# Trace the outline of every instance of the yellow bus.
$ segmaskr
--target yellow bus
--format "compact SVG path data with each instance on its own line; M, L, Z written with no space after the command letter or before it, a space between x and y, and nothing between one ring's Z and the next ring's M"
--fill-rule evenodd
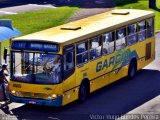
M11 77L9 91L10 89L10 98L12 102L31 104L51 106L62 106L78 99L81 102L85 101L89 95L92 92L126 76L131 79L135 76L137 71L144 67L153 61L155 57L155 45L154 22L154 13L150 11L127 9L120 10L114 10L93 16L69 23L63 25L38 32L17 38L12 40L11 47Z

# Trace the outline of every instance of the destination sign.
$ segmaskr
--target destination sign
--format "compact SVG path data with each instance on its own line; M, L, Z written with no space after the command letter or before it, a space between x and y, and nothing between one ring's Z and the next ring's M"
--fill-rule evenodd
M20 41L17 41L13 42L11 47L13 48L11 49L22 50L27 50L38 51L53 52L59 52L59 46L56 44L51 43L39 42L32 42Z

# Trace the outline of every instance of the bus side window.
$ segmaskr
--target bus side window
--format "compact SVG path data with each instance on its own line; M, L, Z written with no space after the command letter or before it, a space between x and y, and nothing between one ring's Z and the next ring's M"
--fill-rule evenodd
M72 69L74 66L74 61L73 57L74 59L74 55L73 51L71 52L65 53L64 56L64 70L66 71Z
M93 37L95 38L91 38L90 41L90 60L96 59L97 58L101 56L102 54L102 49L101 51L102 47L100 37Z
M118 50L122 49L126 47L126 28L124 27L122 28L121 28L117 30L116 31L116 50Z
M64 51L63 60L63 72L64 70L63 75L63 80L65 80L73 74L75 70L75 50L73 49L75 49L74 45L68 45L70 46L66 46L63 51Z
M114 45L115 47L114 42L115 44L114 40L115 36L114 38L115 35L114 32L109 32L107 33L102 36L103 38L103 55L106 55L114 52L115 48L114 49Z
M144 41L146 38L146 29L145 20L138 22L138 41Z
M128 33L127 43L129 46L134 44L137 43L137 35L136 31L137 27L136 24L132 24L127 27Z
M149 38L153 36L154 36L154 19L152 18L150 18L146 20L147 28L147 37Z
M88 62L88 41L83 42L79 43L76 45L76 52L77 50L76 55L77 65L78 65Z

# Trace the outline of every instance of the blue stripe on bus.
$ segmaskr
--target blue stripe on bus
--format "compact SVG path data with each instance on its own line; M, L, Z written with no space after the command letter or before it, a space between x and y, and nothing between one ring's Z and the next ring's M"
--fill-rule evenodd
M62 106L62 96L59 97L55 99L51 100L45 100L33 98L22 98L14 96L10 94L9 95L10 99L12 102L23 103L30 104L41 105L50 106L54 106L59 107L57 106Z

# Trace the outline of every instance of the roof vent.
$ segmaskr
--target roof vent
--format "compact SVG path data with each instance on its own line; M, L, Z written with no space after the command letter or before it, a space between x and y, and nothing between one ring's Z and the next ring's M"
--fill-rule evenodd
M61 30L77 30L81 29L81 26L65 26L61 27Z
M129 12L125 10L114 10L113 9L112 14L117 15L125 15L129 14Z

